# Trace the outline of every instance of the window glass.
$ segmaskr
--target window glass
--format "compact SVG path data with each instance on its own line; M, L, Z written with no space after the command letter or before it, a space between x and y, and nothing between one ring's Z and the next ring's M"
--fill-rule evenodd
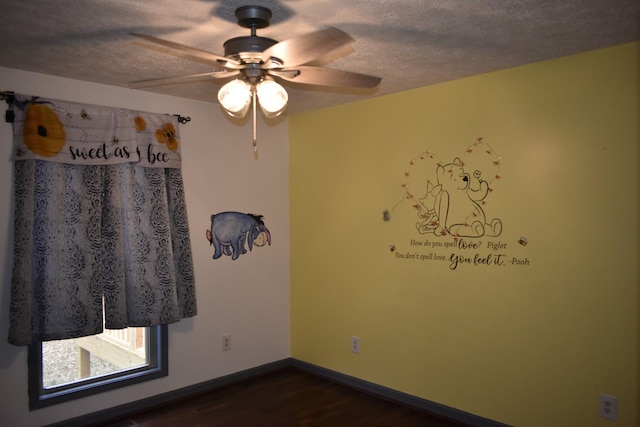
M167 326L148 328L129 328L118 330L106 330L102 334L67 340L48 341L31 345L29 349L29 382L30 408L34 409L119 387L167 375Z

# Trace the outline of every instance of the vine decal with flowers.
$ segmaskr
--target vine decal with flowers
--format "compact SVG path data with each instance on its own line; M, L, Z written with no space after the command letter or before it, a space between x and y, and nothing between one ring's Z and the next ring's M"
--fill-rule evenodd
M508 259L506 254L507 242L498 239L503 233L503 221L491 211L489 202L493 196L497 184L502 178L500 173L501 159L497 152L480 137L467 148L462 155L443 162L433 151L428 150L411 159L403 173L404 179L400 186L403 192L402 198L391 210L385 210L382 217L386 222L391 220L393 210L403 205L415 212L414 222L408 226L414 230L415 236L409 243L411 250L403 252L394 244L389 245L390 251L395 253L396 258L443 261L448 262L452 270L462 264L503 266L508 264L523 265L530 263L517 258ZM443 254L432 252L423 253L415 252L416 247L452 249L457 252ZM526 246L526 238L522 237L518 241L522 246ZM489 253L479 253L482 249Z
M14 137L14 160L37 159L64 163L87 164L99 164L136 163L142 166L180 168L181 160L177 118L171 115L164 115L69 102L16 94L13 103L15 107L15 117L13 121Z

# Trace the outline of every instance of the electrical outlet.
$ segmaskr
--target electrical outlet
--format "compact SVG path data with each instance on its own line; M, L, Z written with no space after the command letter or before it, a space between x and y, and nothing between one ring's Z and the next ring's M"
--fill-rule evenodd
M225 351L230 351L231 349L231 335L229 334L227 334L222 336L222 350Z
M599 406L600 410L600 417L611 420L617 420L617 397L603 394L600 394L600 402Z
M352 336L351 339L351 351L354 353L360 353L360 337L354 336Z

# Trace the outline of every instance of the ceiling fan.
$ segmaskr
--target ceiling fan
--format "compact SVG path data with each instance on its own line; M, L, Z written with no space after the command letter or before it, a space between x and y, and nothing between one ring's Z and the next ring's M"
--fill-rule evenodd
M253 107L254 125L254 148L256 145L256 104L260 105L261 109L266 117L274 117L280 115L286 108L288 97L286 90L277 82L291 82L306 85L315 85L335 87L372 89L380 84L382 78L356 73L308 65L312 61L354 41L348 34L334 27L330 27L279 42L270 38L258 36L256 30L269 26L272 14L270 9L260 6L243 6L236 9L235 15L240 26L251 30L251 35L232 38L224 42L224 56L143 34L131 33L131 35L168 48L181 56L210 64L215 68L211 72L136 81L129 83L129 87L138 88L206 80L222 80L233 79L225 84L218 93L218 99L225 112L234 117L244 117L252 103Z

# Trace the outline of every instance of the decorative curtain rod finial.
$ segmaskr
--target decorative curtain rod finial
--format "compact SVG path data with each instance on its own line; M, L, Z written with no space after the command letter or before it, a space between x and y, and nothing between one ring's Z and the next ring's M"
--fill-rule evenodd
M0 100L6 101L8 105L8 109L5 112L5 123L13 123L15 117L13 107L15 100L15 93L12 91L2 91L0 94Z
M175 117L177 117L178 122L182 124L185 124L191 121L191 117L188 117L182 116L178 114L174 114Z
M1 92L0 93L0 100L4 100L5 101L9 104L13 104L13 103L15 100L15 93L12 91L3 91Z

